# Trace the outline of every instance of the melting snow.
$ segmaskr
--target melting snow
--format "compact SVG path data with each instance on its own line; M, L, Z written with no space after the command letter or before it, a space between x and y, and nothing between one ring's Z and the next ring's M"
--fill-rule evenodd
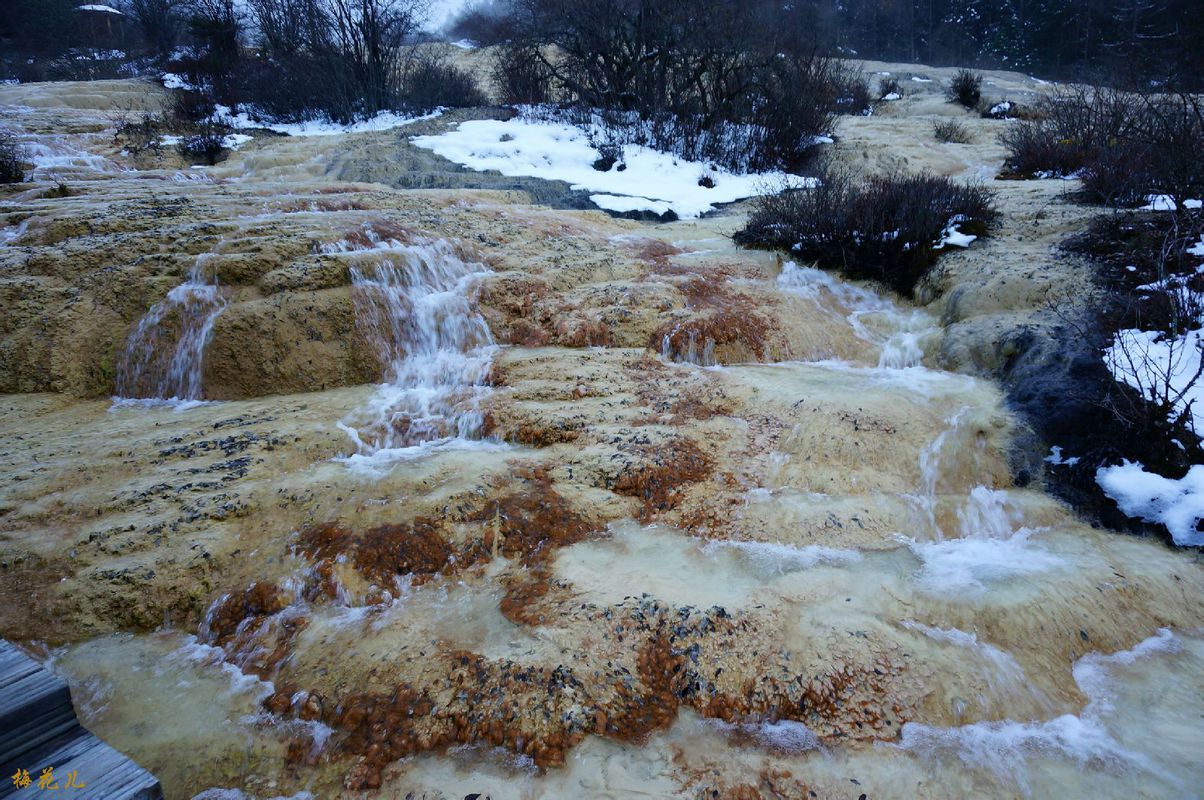
M1197 523L1204 518L1204 465L1194 465L1181 480L1171 479L1146 471L1141 463L1126 461L1120 465L1100 468L1095 478L1106 494L1116 501L1121 511L1127 515L1166 526L1176 544L1182 546L1204 546L1204 532L1197 530Z
M370 118L352 123L339 123L326 119L317 119L294 123L287 123L255 119L244 110L236 112L228 107L218 105L214 114L214 120L236 129L266 129L292 136L328 136L362 132L387 130L438 117L443 111L437 111L421 116L407 116L390 111L383 111Z
M458 164L477 170L492 170L511 177L529 177L568 182L574 190L592 191L590 200L602 208L616 212L649 211L659 214L672 211L682 218L697 217L722 204L772 191L786 180L813 186L811 179L798 178L781 172L740 175L637 145L625 145L622 159L605 172L592 167L601 158L584 131L572 125L515 118L507 121L485 120L462 122L457 129L440 135L413 137L412 142ZM715 183L711 189L698 184L704 175Z
M1146 198L1148 204L1138 209L1144 211L1172 211L1176 210L1176 204L1173 198L1169 195L1151 195ZM1199 199L1188 199L1183 202L1184 209L1198 209L1202 207L1202 201Z

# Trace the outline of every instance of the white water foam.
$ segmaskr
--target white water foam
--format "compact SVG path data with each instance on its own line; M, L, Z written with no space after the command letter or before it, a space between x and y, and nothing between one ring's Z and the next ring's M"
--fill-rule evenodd
M172 289L164 300L152 306L131 334L117 368L116 383L118 404L129 404L130 400L166 401L188 408L202 399L202 378L204 350L210 339L214 323L227 304L215 276L208 275L206 267L214 254L204 254L197 257L184 283Z
M753 572L764 580L821 565L843 566L861 561L864 557L857 550L835 548L818 545L810 545L799 547L777 543L746 541L712 540L702 546L703 553L710 556L723 552L731 552L738 555Z
M357 452L344 460L353 468L377 475L394 462L446 448L500 447L495 443L481 441L482 402L490 390L486 383L496 346L487 324L472 303L480 278L490 271L484 264L463 261L451 244L443 240L418 244L378 240L358 251L369 251L366 261L351 266L357 326L376 352L384 372L384 380L368 403L338 423L354 443ZM357 252L343 243L332 247L328 252Z
M1022 515L1010 504L1008 492L979 486L972 490L964 505L958 512L960 537L929 541L905 540L911 550L923 562L918 580L925 590L935 594L973 596L985 593L988 584L1011 580L1064 567L1065 561L1032 539L1038 530L1018 525Z
M121 166L112 161L101 156L89 153L68 143L65 137L54 137L35 141L27 141L21 142L25 157L35 165L29 180L57 180L69 177L79 178L94 174L116 173L125 171Z
M920 367L924 355L923 342L940 331L931 316L919 310L904 311L887 298L815 268L801 267L793 261L787 261L777 279L778 289L809 299L825 312L845 319L857 336L879 348L879 368L896 370ZM834 300L838 307L834 307L828 299Z
M1035 759L1051 759L1071 762L1081 769L1090 767L1116 773L1132 770L1153 771L1159 769L1147 756L1122 745L1106 724L1112 711L1113 687L1112 668L1133 663L1156 653L1173 652L1180 644L1168 629L1162 629L1130 650L1109 655L1089 654L1075 663L1072 674L1089 701L1079 715L1065 714L1050 720L1021 722L1012 720L982 722L956 727L944 728L908 722L902 727L900 743L896 746L928 760L956 758L966 767L989 771L999 780L1013 782L1027 795L1032 794L1029 772Z

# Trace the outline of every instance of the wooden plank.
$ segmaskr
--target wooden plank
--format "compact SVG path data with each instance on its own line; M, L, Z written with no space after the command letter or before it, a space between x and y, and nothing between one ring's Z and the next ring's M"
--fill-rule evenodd
M161 784L153 775L113 748L99 740L79 724L71 701L69 688L64 681L4 640L0 639L0 797L19 799L44 794L36 786L43 769L51 767L60 790L66 790L66 796L83 800L162 800ZM19 770L27 771L33 784L29 788L17 789L11 777ZM65 788L72 771L84 788Z
M63 736L27 754L21 764L4 764L0 769L0 775L11 776L18 769L27 769L35 787L38 777L45 768L51 767L60 790L64 790L70 773L75 772L77 781L85 787L68 789L66 796L83 800L106 800L113 797L122 800L161 800L162 793L159 781L150 773L79 726L75 732ZM7 778L7 787L0 789L0 797L4 797L7 788L13 798L23 798L31 790L15 791L12 786L11 778Z

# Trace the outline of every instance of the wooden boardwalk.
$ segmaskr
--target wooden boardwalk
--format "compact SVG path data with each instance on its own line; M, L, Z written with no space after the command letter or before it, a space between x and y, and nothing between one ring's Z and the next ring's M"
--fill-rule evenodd
M0 638L0 797L21 800L28 798L57 797L93 800L162 800L162 791L158 780L151 774L83 728L76 717L67 683ZM53 782L57 788L39 787L43 772L52 767ZM30 782L26 788L17 787L26 773Z

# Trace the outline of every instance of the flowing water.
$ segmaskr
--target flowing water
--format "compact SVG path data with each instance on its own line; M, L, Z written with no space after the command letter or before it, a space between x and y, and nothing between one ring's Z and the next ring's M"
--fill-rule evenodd
M201 627L107 636L44 653L71 682L83 723L162 777L171 798L342 797L349 772L365 757L338 722L292 712L341 693L391 694L400 682L426 687L449 708L477 687L518 720L580 723L602 687L639 685L636 628L657 612L670 628L696 620L733 620L742 635L708 651L679 653L712 691L770 692L761 678L804 681L868 666L883 682L815 715L783 702L723 720L684 703L642 740L588 732L568 750L564 764L542 768L516 745L450 744L391 761L374 796L627 797L797 796L890 798L1199 797L1204 668L1197 564L1156 543L1091 529L1038 489L1012 483L1013 430L996 386L925 364L940 331L931 314L789 261L774 279L823 355L794 362L717 366L713 341L691 341L662 360L639 353L615 373L654 367L666 393L693 380L738 409L683 418L717 443L747 433L754 444L725 461L705 488L731 493L731 519L687 530L623 518L525 561L492 538L492 556L461 571L363 576L354 570L363 550L387 558L423 539L416 523L394 541L375 528L426 513L457 518L456 536L500 528L507 513L532 528L564 497L535 493L476 517L465 512L484 492L551 485L587 512L640 506L638 497L609 490L631 451L617 451L601 468L569 437L543 472L517 460L534 452L483 439L485 413L504 391L538 420L574 392L573 411L611 439L655 447L670 426L623 417L625 410L653 404L625 383L567 384L561 347L536 351L553 366L528 382L492 390L489 376L502 356L476 299L490 268L450 242L367 230L322 249L350 275L357 336L379 364L380 385L206 406L182 421L165 408L111 416L107 427L166 461L192 425L262 460L300 443L251 489L260 506L290 494L301 506L280 503L282 521L240 517L238 504L186 507L235 543L221 553L227 574L197 568L200 603L215 599ZM117 370L121 397L201 401L205 347L227 302L208 255L137 324ZM306 525L337 520L381 536L318 564L299 541ZM217 613L246 587L233 574L275 585L281 595L222 634ZM115 525L94 537L137 569L177 569L151 560ZM449 653L459 665L478 657L503 667L508 683L446 672ZM299 415L270 435L228 436L225 425ZM133 489L114 480L114 507L158 481L157 462ZM103 167L48 149L46 169ZM546 577L546 597L522 594L530 574ZM545 620L516 617L515 606L555 611ZM739 257L721 241L708 257ZM557 534L573 521L549 512ZM263 706L285 693L284 714ZM71 534L91 543L91 531L81 523ZM178 494L202 492L192 476ZM99 593L80 602L121 602Z
M367 247L354 248L342 243L331 248L329 252L349 254L357 328L373 350L382 368L384 380L371 400L339 423L357 448L348 461L353 466L376 471L399 459L415 457L439 448L469 446L480 439L482 420L481 402L489 391L486 384L495 346L489 327L472 302L480 278L489 271L485 265L464 260L450 243L443 241L413 244L373 237Z
M746 646L792 654L820 671L830 658L869 653L906 654L911 667L898 678L896 701L915 709L891 743L845 744L802 722L768 717L723 723L681 708L671 726L638 745L589 736L572 751L565 766L543 771L512 751L473 744L404 759L381 791L506 798L581 796L707 796L716 775L794 796L803 785L823 796L914 797L1192 796L1204 778L1198 755L1204 641L1197 630L1159 630L1157 619L1183 610L1129 606L1128 586L1157 586L1174 596L1174 554L1141 541L1085 529L1042 494L1007 485L994 391L979 382L926 369L917 356L898 366L831 363L731 366L707 373L730 386L759 388L766 397L859 397L867 414L880 402L909 412L917 428L895 452L850 454L851 471L836 444L800 422L765 459L764 484L748 486L743 514L747 529L768 532L763 540L702 540L664 525L613 524L606 536L561 548L549 568L582 607L616 609L654 600L676 608L719 608L757 620L762 632ZM201 797L268 797L328 789L343 769L322 756L339 735L317 722L279 721L259 709L274 687L244 673L295 621L304 620L289 661L290 675L313 678L356 665L342 678L370 688L397 675L418 681L433 649L448 647L513 664L550 664L584 658L604 644L586 629L519 626L499 613L499 578L517 566L499 557L481 575L414 586L402 579L369 606L361 591L339 585L328 604L308 600L302 588L313 575L302 560L291 568L289 607L241 631L226 651L184 634L109 638L58 650L54 662L82 691L85 722L177 785L214 788ZM369 402L343 419L362 459L383 465L479 435L481 404L494 347L487 325L472 305L473 287L486 268L462 259L447 244L387 244L349 253L360 329L377 354L386 379ZM899 331L913 330L913 317L875 299L863 304L845 291L838 316L887 351ZM301 777L279 767L281 752L300 735L313 767ZM1100 655L1079 639L1135 643Z
M170 291L165 299L153 305L131 333L116 370L118 401L140 399L171 401L181 403L200 401L204 397L202 382L205 348L211 337L214 324L227 305L211 265L216 255L204 254L197 257L184 282Z

